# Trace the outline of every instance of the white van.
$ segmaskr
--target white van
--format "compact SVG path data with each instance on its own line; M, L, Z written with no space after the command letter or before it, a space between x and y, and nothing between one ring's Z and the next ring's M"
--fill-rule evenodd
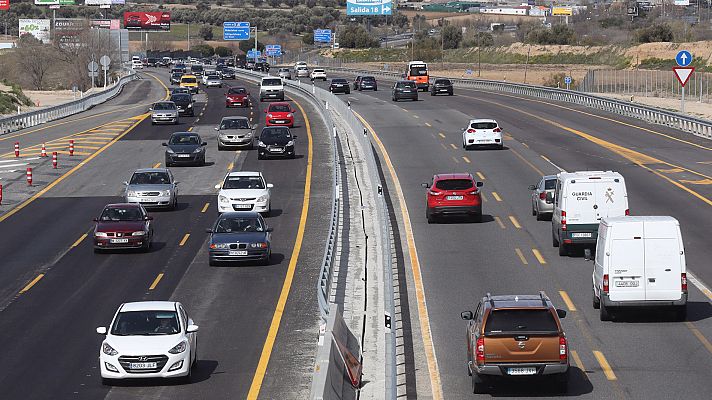
M607 171L586 171L582 172L563 172L557 175L557 180L554 195L554 208L552 216L552 241L554 247L559 247L559 255L563 256L568 254L571 247L578 244L591 245L596 243L597 233L599 222L602 218L624 216L629 214L626 186L623 176L617 172Z
M613 308L618 307L645 306L673 306L678 319L684 320L686 316L686 306L688 298L685 256L679 223L675 218L667 216L637 216L633 217L619 217L602 219L599 227L592 279L593 283L593 306L600 309L600 317L601 321L610 320Z
M139 59L133 59L131 63L132 69L136 70L137 69L143 69L144 67L143 62Z

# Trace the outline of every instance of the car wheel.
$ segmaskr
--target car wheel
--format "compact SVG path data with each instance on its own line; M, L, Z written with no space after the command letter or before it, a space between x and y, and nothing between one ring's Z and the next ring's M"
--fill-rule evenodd
M173 210L177 209L178 201L177 202L177 197L178 196L174 197L173 203L171 209Z
M103 252L103 250L99 248L94 248L93 250L95 254L99 254Z
M498 148L498 150L502 150L504 149L504 145L502 144L500 144Z
M481 213L480 213L473 216L473 221L477 223L481 223L483 218Z
M260 153L258 151L258 160L260 160L264 159L264 156Z
M534 203L532 202L531 212L532 216L537 216L537 213L535 209Z
M157 124L153 121L151 121L152 126L153 125L155 125Z
M225 148L219 141L218 143L218 151L221 151L225 149Z
M150 250L151 244L150 237L144 244L141 249L143 253L144 252L149 252Z
M595 293L596 292L592 290L592 305L594 309L599 309L601 305L600 298L597 297Z
M486 393L487 389L487 382L485 378L475 373L475 374L472 375L472 389L473 393L478 394L482 394Z
M109 378L103 378L102 376L101 381L103 386L113 386L113 380Z
M449 96L453 96L455 94L453 92L449 92L448 94Z
M552 228L552 246L555 247L559 247L560 245L559 241L554 234L554 232Z
M435 93L433 92L429 93L432 95L430 96L435 96Z
M182 384L190 384L192 381L192 366L191 364L188 368L188 374L181 378L180 379Z
M435 217L429 209L426 209L426 218L428 223L431 224L432 224L436 222L436 218Z
M559 256L568 256L569 254L569 246L563 243L560 243L559 246L559 252L558 250Z
M210 258L209 259L209 266L213 267L218 266L218 262L217 261Z
M685 305L681 306L675 306L675 319L678 321L685 321L687 318L687 307L688 306Z
M611 321L613 317L608 307L607 308L603 302L601 302L599 312L600 310L600 314L599 316L601 321Z
M345 92L348 96L350 94L350 90L349 90Z
M264 266L266 266L270 265L271 257L271 250L263 260L261 260L261 264Z

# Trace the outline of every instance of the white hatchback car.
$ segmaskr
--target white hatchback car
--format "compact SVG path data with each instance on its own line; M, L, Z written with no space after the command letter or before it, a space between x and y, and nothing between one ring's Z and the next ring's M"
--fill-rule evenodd
M462 144L464 149L467 150L473 147L478 146L494 145L503 150L503 139L502 130L495 119L472 119L464 129L462 135Z
M271 189L273 185L265 182L264 178L260 172L254 172L240 171L238 172L231 172L227 174L222 184L216 185L216 189L220 189L218 196L218 212L245 211L256 211L268 217L271 212Z
M100 372L103 384L110 384L111 380L133 378L183 378L187 381L191 380L192 371L197 359L197 336L198 326L189 318L181 303L169 301L126 302L119 307L108 330L105 326L96 328L97 333L106 336L101 345L99 353Z

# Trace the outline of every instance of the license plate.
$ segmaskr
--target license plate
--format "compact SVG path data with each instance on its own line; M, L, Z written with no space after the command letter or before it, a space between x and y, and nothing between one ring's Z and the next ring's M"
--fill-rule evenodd
M245 250L230 250L229 253L230 256L245 256L249 253Z
M536 368L534 367L523 367L519 368L508 368L508 374L511 375L535 375L536 373Z
M441 89L438 91L442 92L446 92L449 90L445 89Z
M484 139L477 140L478 143L489 142L489 140L485 139Z
M110 243L127 243L129 242L128 238L121 238L117 239L110 239Z
M252 207L252 205L248 204L237 204L233 206L238 209L251 209Z
M592 233L588 232L575 232L571 234L572 239L573 238L590 238L592 237Z
M282 152L285 150L282 148L272 148L271 151L276 152Z
M343 87L343 85L341 84L336 84L335 87Z
M183 158L187 158L191 156L188 154L178 154L177 157Z
M446 196L446 199L449 200L463 200L463 196Z
M138 200L140 201L139 202L145 203L152 202L153 202L153 199L149 199L142 198Z
M281 120L277 120L274 122L279 123L284 123L287 121Z
M640 283L636 280L619 280L615 282L615 286L618 287L638 287Z
M157 368L157 363L155 362L146 362L144 363L130 363L130 369L153 369Z
M408 90L404 90L403 93L409 93L412 91Z

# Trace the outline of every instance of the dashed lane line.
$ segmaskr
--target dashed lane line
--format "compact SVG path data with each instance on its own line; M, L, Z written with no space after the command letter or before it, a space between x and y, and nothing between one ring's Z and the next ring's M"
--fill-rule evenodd
M516 229L521 229L521 225L520 224L516 218L515 216L511 215L507 217L509 218L509 219Z
M471 163L470 159L466 156L462 156L462 159L466 162L464 163L469 163L467 164Z
M479 171L477 172L476 173L480 180L484 181L485 180L486 180L485 176L480 172Z
M532 252L537 259L540 264L543 265L548 264L539 250L533 247Z
M494 216L494 218L497 223L500 227L502 229L506 229L506 227L505 225L499 216Z
M161 280L164 275L164 273L159 273L152 283L149 288L149 290L154 290L157 286Z
M614 373L612 368L601 351L594 350L593 352L594 356L598 362L606 377L610 381L617 380L616 374Z
M27 284L24 288L20 290L19 294L22 294L28 291L38 282L44 277L44 274L40 273L40 274Z
M520 248L515 248L515 252L518 256L523 265L528 265L528 262L525 257L523 253Z
M71 246L71 248L74 248L78 246L88 235L87 233L83 233L80 238L75 241Z
M491 192L492 196L494 197L497 202L502 202L502 200L498 193L496 192Z
M208 202L207 201L201 211L201 213L205 213L208 210L210 203Z
M190 235L190 233L186 233L183 237L181 241L179 242L179 246L184 246L188 239L189 239Z
M559 290L559 293L562 299L566 305L569 311L573 312L577 310L573 302L565 290Z

